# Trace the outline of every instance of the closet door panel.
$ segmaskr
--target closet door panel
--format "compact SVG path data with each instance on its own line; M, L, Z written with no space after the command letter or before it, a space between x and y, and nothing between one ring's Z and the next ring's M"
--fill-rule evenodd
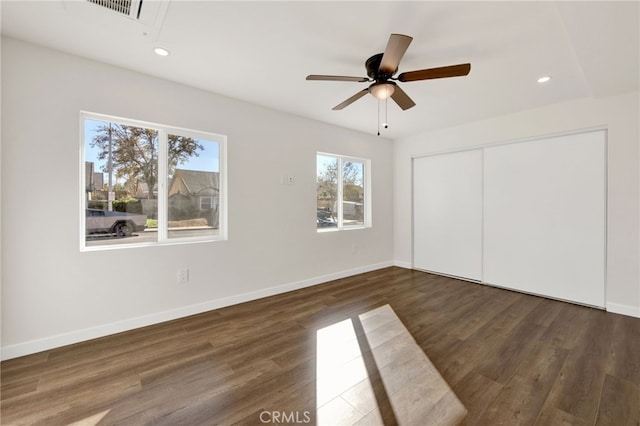
M414 158L413 163L413 196L414 268L476 280L482 280L482 150L473 150L426 157Z
M483 280L490 284L600 307L605 306L605 237L606 204L605 131L598 131L486 148L484 154L484 211Z

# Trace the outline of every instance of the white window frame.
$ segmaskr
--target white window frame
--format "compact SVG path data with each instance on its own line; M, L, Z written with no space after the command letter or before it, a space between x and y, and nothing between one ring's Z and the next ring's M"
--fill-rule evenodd
M80 251L95 251L150 246L167 245L228 240L227 217L228 206L227 201L227 136L210 132L199 131L161 124L84 111L80 111L80 168L80 222ZM85 191L86 187L85 158L85 119L116 123L131 126L147 128L158 131L158 228L157 241L138 243L115 244L91 246L86 246L86 215L87 203ZM218 142L219 152L219 194L218 201L219 227L217 235L207 235L187 237L168 237L168 134L170 134Z
M320 228L316 228L318 233L334 232L338 231L371 228L372 224L371 167L371 160L357 157L348 156L325 152L317 152L315 157L316 171L316 180L317 178L317 160L318 156L336 157L338 161L337 172L338 172L337 179L338 188L337 189L337 208L338 222L337 227ZM354 225L344 226L343 221L343 162L351 162L362 163L364 167L363 183L364 189L364 223L361 225ZM317 193L316 195L316 204L317 202Z

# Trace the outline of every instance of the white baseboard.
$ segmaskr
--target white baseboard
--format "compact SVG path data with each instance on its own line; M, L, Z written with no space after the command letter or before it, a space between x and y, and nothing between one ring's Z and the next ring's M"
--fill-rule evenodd
M393 262L393 266L402 267L400 268L409 269L413 269L413 266L411 262L402 261L398 260L394 260Z
M620 304L610 302L606 302L606 310L609 312L625 315L633 317L640 318L640 307Z
M365 266L290 283L209 301L125 320L70 332L2 347L0 351L0 360L6 360L47 350L138 328L197 314L224 307L279 294L355 275L380 269L395 265L390 261Z

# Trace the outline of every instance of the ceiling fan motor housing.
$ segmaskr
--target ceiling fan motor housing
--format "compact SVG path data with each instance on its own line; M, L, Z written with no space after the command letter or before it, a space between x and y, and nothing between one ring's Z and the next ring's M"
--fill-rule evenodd
M397 72L397 68L391 73L381 72L379 69L383 55L383 53L379 53L370 57L366 60L365 65L367 71L367 75L372 79L379 82L388 80Z

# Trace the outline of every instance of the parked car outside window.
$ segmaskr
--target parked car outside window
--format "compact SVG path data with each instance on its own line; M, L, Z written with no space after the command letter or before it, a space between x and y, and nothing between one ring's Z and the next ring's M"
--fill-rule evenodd
M108 211L96 209L86 209L86 231L87 239L89 235L102 234L111 234L120 238L129 236L134 232L140 232L145 230L146 226L147 216L146 215L124 212Z

